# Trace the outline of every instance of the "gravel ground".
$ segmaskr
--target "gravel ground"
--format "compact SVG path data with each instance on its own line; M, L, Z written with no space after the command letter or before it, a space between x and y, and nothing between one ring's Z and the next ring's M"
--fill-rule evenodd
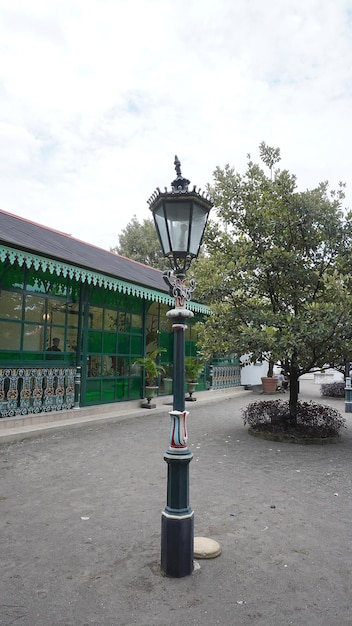
M241 407L262 395L254 394L209 405L193 403L189 408L189 438L194 457L190 467L190 501L195 513L195 534L212 538L221 543L222 553L217 559L199 561L199 566L191 576L180 579L167 578L160 573L160 516L166 500L166 465L162 456L168 444L169 420L166 407L164 416L147 410L143 416L111 424L90 425L0 446L1 568L0 599L0 624L6 626L172 626L182 624L197 626L287 626L351 626L352 549L349 537L352 513L352 416L346 415L348 427L337 444L319 446L269 442L249 436L241 421ZM319 388L311 381L301 381L301 398L318 400ZM325 403L344 411L344 400L320 400Z

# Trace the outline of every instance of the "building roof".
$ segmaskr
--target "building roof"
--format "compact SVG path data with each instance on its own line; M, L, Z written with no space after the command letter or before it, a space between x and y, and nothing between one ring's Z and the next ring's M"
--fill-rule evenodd
M33 252L41 256L56 260L127 281L139 285L147 286L151 289L167 292L167 287L162 277L162 272L159 270L84 242L64 233L4 211L0 209L0 243L24 251Z

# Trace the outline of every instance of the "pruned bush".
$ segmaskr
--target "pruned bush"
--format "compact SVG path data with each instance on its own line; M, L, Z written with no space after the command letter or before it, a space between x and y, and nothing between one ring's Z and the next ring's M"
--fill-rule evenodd
M242 414L244 425L249 425L253 430L271 432L269 433L295 435L304 438L321 438L336 437L341 429L345 427L345 418L334 408L313 402L298 402L297 407L297 416L294 424L290 418L289 405L288 401L278 400L265 400L251 403L242 410Z
M343 382L335 382L331 383L326 383L322 384L320 389L322 397L323 396L334 397L339 398L343 398L345 394L345 383Z

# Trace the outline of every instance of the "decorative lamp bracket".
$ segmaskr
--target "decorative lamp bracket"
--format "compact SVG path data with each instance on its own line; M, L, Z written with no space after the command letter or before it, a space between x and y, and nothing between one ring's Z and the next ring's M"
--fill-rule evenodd
M176 308L184 308L187 301L191 300L191 293L195 290L196 284L194 280L190 278L188 286L186 286L186 278L185 274L176 274L170 270L166 270L163 274L163 278L166 283L169 287L169 294L175 298L175 304Z

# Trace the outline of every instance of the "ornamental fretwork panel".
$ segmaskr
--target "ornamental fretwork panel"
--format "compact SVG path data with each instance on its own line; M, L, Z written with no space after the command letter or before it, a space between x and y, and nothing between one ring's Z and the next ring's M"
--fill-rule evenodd
M8 368L0 369L0 417L11 417L17 415L33 414L73 408L74 404L76 368Z

